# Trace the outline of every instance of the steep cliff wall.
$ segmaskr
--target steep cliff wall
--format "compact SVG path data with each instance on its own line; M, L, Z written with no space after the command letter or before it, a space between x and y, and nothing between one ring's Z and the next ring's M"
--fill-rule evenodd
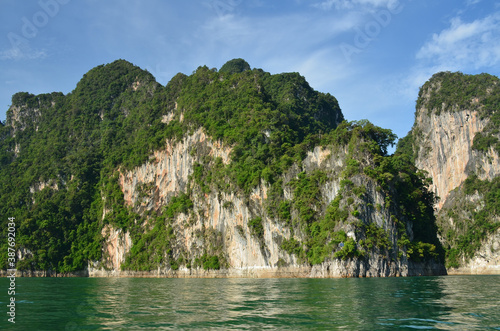
M148 210L156 209L167 204L168 198L180 192L186 192L189 177L193 172L194 164L204 156L212 158L221 157L223 164L228 164L231 148L226 147L220 142L213 142L200 128L192 134L184 137L180 142L168 141L165 148L160 151L156 151L145 164L131 171L127 171L121 174L119 181L124 194L124 199L127 205Z
M308 152L301 165L294 164L282 177L283 202L289 203L298 198L296 190L292 183L304 172L306 176L321 172L329 175L320 183L317 210L318 218L326 215L328 208L335 200L346 209L345 221L336 223L335 230L346 234L345 240L352 240L362 256L355 255L346 259L334 258L334 254L343 250L342 245L333 245L325 262L314 265L306 262L305 255L284 249L284 242L306 242L308 239L300 225L300 211L291 208L291 219L287 221L269 213L270 193L274 188L264 180L247 194L230 185L231 189L220 189L220 185L211 184L209 190L194 179L195 166L205 160L204 168L218 171L213 167L230 164L230 148L213 141L200 129L176 142L170 140L164 149L155 152L145 164L129 171L121 173L119 180L126 204L141 215L162 214L176 196L188 191L192 205L190 210L176 214L168 226L173 230L169 253L161 252L163 262L149 272L134 271L125 263L125 269L121 271L120 264L126 261L132 247L129 234L112 228L106 228L105 259L89 268L91 276L247 277L378 277L445 274L443 265L430 260L420 262L410 261L405 248L400 244L402 230L409 240L414 240L412 222L404 222L403 231L395 216L397 206L390 207L387 197L376 181L363 174L355 174L346 181L362 192L355 195L344 187L346 164L351 157L347 147L319 146ZM387 241L387 247L381 249L363 246L363 240L368 241L368 235L359 229L371 224L381 230ZM218 258L222 270L203 269L200 260L206 255ZM146 216L143 225L144 236L154 227L154 220ZM257 235L251 225L255 219L260 219L262 231ZM368 158L367 162L373 165L373 161ZM302 244L295 247L301 251ZM218 157L223 163L216 163Z
M463 110L451 112L444 112L438 115L434 113L429 115L426 109L418 109L415 121L415 130L420 135L416 161L416 166L428 172L433 181L431 188L440 199L436 206L438 210L442 208L450 192L461 185L469 175L471 164L476 162L479 153L475 152L472 148L473 141L476 134L484 129L488 120L479 118L477 111ZM492 162L485 164L488 168L482 172L483 176L495 176L500 169L498 165L498 155L494 152L491 156Z
M495 182L500 174L500 160L498 146L498 127L497 120L498 78L486 75L470 76L457 73L441 73L436 75L422 87L417 104L414 126L405 140L411 147L407 149L413 156L417 167L428 172L433 182L430 189L440 198L435 206L441 240L448 249L448 267L465 267L452 272L477 273L499 272L498 253L498 232L494 232L498 225L498 209L487 202L487 196L496 192Z

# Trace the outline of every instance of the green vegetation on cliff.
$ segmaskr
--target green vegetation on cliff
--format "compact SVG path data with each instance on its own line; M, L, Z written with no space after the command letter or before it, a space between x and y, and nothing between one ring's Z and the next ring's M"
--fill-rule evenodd
M17 245L29 250L19 269L51 269L61 272L84 269L88 260L98 260L101 256L101 227L104 204L101 193L118 165L129 166L141 164L164 137L156 138L164 131L158 127L161 123L148 104L158 86L151 75L125 61L120 60L106 66L99 66L86 73L73 92L66 96L60 93L45 94L36 96L28 93L19 93L13 96L12 105L8 112L6 126L2 128L2 133L8 130L9 134L1 143L3 162L0 171L0 184L1 214L17 218ZM110 197L117 195L116 187L111 187ZM0 266L5 269L7 259L2 259ZM123 206L122 201L116 198L116 206ZM5 248L1 254L7 254Z
M170 124L179 128L175 131L186 132L203 126L208 135L233 147L230 165L223 170L228 181L237 185L230 189L240 189L247 193L263 179L273 183L292 163L303 159L307 150L318 143L320 135L333 129L344 119L334 96L313 91L303 77L296 73L273 75L256 69L234 74L212 70L201 66L192 76L186 77L183 83L183 92L178 95L177 108L172 110L174 118Z
M417 171L404 156L387 156L387 147L394 143L395 135L366 121L345 123L337 101L332 95L314 91L298 73L272 75L259 69L252 69L242 58L227 62L220 71L201 66L191 75L178 74L165 86L159 85L149 73L123 60L100 66L89 71L70 94L55 93L36 96L28 93L14 94L5 125L0 126L0 214L4 215L3 225L9 217L16 217L18 235L15 245L25 253L18 269L69 271L81 270L91 261L106 259L102 254L103 236L101 232L106 223L130 233L133 245L122 268L134 270L151 270L168 265L174 271L181 266L217 269L227 267L222 234L212 228L191 233L205 245L192 256L176 250L177 240L174 219L183 213L187 229L194 215L203 216L193 203L193 187L201 194L232 193L247 199L258 184L265 183L270 186L266 207L267 215L256 215L247 224L251 235L259 239L264 250L264 216L282 221L302 238L283 242L283 249L294 253L311 264L321 263L343 242L345 247L334 254L334 258L361 257L375 248L397 259L401 251L414 258L433 257L438 250L433 230L434 220L429 213L432 203L423 174ZM119 182L121 174L148 161L152 152L165 146L167 140L177 142L200 127L212 138L231 148L231 162L224 164L221 159L202 154L193 146L191 153L197 158L186 191L167 198L167 206L145 212L140 200L133 206L127 205ZM310 173L299 171L297 177L285 183L283 179L292 166L300 167L308 152L318 145L349 148L349 159L343 172L342 193L326 207L319 189L332 175L320 170ZM396 253L385 230L373 226L366 217L365 205L374 210L378 208L367 198L365 186L353 185L357 178L370 179L385 196L384 206L398 223L400 244ZM339 226L351 221L360 240L354 242ZM7 269L7 240L1 240L0 268ZM139 199L147 199L154 189L145 184L138 186ZM293 192L294 200L284 199L284 186ZM406 229L409 221L415 237L410 241ZM7 226L3 226L0 237L6 239ZM412 255L412 247L425 247L418 252ZM223 208L232 209L231 204L225 203ZM239 233L243 237L245 230L240 226Z
M473 257L480 248L484 240L490 235L496 232L500 227L500 223L497 218L500 216L500 177L496 177L491 180L481 180L474 174L467 178L461 188L454 193L454 199L456 203L445 206L440 214L441 224L441 231L447 250L447 259L446 263L448 267L459 267L464 259L466 261ZM453 219L453 227L446 221L450 219ZM471 198L476 195L480 200Z
M437 221L439 234L446 252L446 267L458 267L464 264L477 253L485 239L496 231L500 226L498 219L500 215L500 193L499 178L495 177L488 180L480 180L477 174L470 170L476 168L475 164L492 149L500 156L500 78L488 74L468 75L458 72L442 72L433 75L431 79L421 87L417 104L417 112L424 112L428 115L434 114L439 116L442 112L476 111L480 119L486 121L486 125L482 131L475 134L471 148L473 152L466 168L468 177L465 182L450 193L442 208L437 214ZM407 136L399 140L396 154L408 156L413 163L418 158L425 158L425 152L420 149L422 145L429 146L439 142L425 141L425 137L421 134L422 130L416 123Z
M307 150L318 138L318 134L334 129L343 118L335 98L312 90L303 77L297 74L270 75L258 69L250 70L247 63L237 60L228 62L220 72L200 66L190 77L179 73L164 87L160 86L149 73L123 60L119 60L110 64L100 66L88 71L71 94L54 93L35 96L28 93L19 93L13 96L5 126L0 126L0 190L1 214L18 219L18 231L17 246L28 249L20 269L50 269L62 272L83 269L87 261L100 259L102 238L100 233L103 223L109 222L119 227L128 228L138 220L138 215L126 207L118 184L117 169L130 169L145 162L153 150L161 148L167 139L179 139L188 132L201 126L211 136L233 146L232 163L220 171L227 182L237 184L230 189L240 189L247 192L263 178L271 181L293 162L302 158ZM7 254L6 241L2 241L1 257ZM1 258L0 267L5 269L7 258ZM202 171L198 176L200 181L207 180ZM151 216L158 222L162 222L162 216ZM2 238L6 238L6 227L2 227ZM163 120L168 116L173 116L170 122ZM107 210L106 217L102 220L103 210Z
M438 115L443 111L454 111L465 110L478 111L480 118L490 118L486 128L475 136L473 149L485 151L492 147L500 154L500 142L499 138L500 130L500 93L500 80L498 77L483 73L478 75L469 75L458 72L441 72L432 76L430 80L424 84L420 90L417 102L417 109L426 108L428 113L433 113Z
M220 68L219 72L224 73L232 74L236 73L240 73L247 70L251 70L251 68L249 64L244 60L240 58L236 59L234 59L227 62Z
M285 251L295 254L298 258L311 264L318 264L329 258L366 258L375 251L395 260L401 257L404 252L408 258L418 261L431 258L439 260L444 259L444 252L436 236L437 230L433 210L434 196L428 189L429 182L424 173L417 169L406 155L387 155L387 148L394 143L396 136L389 130L378 127L367 121L343 122L339 127L323 137L322 143L334 149L346 146L348 150L347 163L344 167L341 183L341 190L334 200L322 211L321 206L325 204L321 199L321 187L328 179L328 175L318 170L310 174L299 173L298 178L288 183L294 190L291 206L292 214L296 215L292 224L306 240L293 238L283 242L282 247ZM370 215L383 208L390 214L390 221L396 229L398 241L396 246L389 242L389 236L385 228L375 225ZM367 189L371 184L384 198L384 206L374 206L371 195L367 194ZM354 229L356 240L346 236L344 229L346 225ZM413 238L409 237L406 226L412 226ZM393 226L386 223L386 228ZM343 247L338 247L341 242Z
M458 72L441 72L434 75L421 87L417 104L417 110L424 106L429 112L433 112L439 115L441 111L476 110L487 116L494 112L500 108L500 81L498 77L483 73L478 75L469 75Z

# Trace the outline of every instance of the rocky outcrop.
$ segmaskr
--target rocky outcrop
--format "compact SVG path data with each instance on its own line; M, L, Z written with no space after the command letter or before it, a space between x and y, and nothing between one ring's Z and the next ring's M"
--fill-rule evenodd
M463 259L461 268L448 268L448 274L453 275L482 275L493 274L497 275L500 274L500 229L493 235L488 237L482 244L480 249L472 259Z
M116 229L109 225L107 225L102 229L102 234L105 239L105 243L103 247L103 263L106 269L115 270L120 270L120 266L125 260L125 255L129 252L132 245L132 241L129 232L123 232L122 229Z
M202 160L220 158L224 164L229 164L231 148L212 140L200 129L178 141L169 141L165 148L152 154L149 161L134 169L121 173L119 180L126 204L142 214L161 211L176 195L190 188L193 212L177 214L172 226L176 238L171 258L175 260L181 257L192 260L200 256L210 248L223 256L227 266L221 270L205 270L199 267L173 269L167 264L148 272L137 272L119 269L132 245L129 235L109 226L102 230L105 237L103 261L89 266L89 275L104 277L118 276L165 277L312 277L316 278L335 277L388 277L422 275L439 275L447 273L442 264L416 263L408 260L404 255L399 260L395 255L390 257L381 252L371 254L366 258L342 259L331 259L321 264L312 266L302 261L295 255L284 251L281 246L284 240L301 236L290 225L268 215L266 204L270 188L269 184L263 181L247 195L237 190L224 191L213 189L204 192L192 179L194 166ZM329 173L328 180L321 185L322 213L341 191L342 172L345 168L348 150L344 148L317 147L308 153L300 166L294 165L283 176L283 193L286 200L294 199L293 190L288 184L302 171L309 173L319 170ZM374 223L388 234L393 252L398 252L398 228L389 209L368 207L367 202L372 206L385 206L385 197L371 178L361 175L352 177L353 185L366 187L366 201L359 199L360 217L366 224ZM349 216L350 221L340 226L349 238L359 241L354 224L359 219ZM253 233L247 224L257 216L262 217L263 233L261 239ZM411 225L407 224L410 241L413 237Z
M21 106L11 106L8 112L7 119L7 125L13 127L13 135L18 131L23 131L29 126L33 125L39 118L41 113L39 108L31 108L25 105ZM37 127L34 128L37 130Z
M6 125L12 127L14 137L17 131L23 131L31 126L36 131L38 131L38 124L42 117L44 110L55 106L55 100L62 94L60 93L45 94L37 96L25 92L21 92L14 95L12 99L12 104L7 112Z
M487 119L480 119L477 112L468 110L449 112L444 112L438 115L434 113L429 115L425 109L417 110L414 130L418 132L420 141L416 166L428 172L433 181L431 188L440 199L436 207L438 211L443 206L450 192L462 184L469 175L470 164L476 160L477 152L473 151L472 146L475 135L483 130L487 123ZM494 158L498 163L498 156L495 152ZM491 166L486 173L487 173L492 172ZM500 171L498 167L493 171Z
M491 135L491 110L485 111L485 100L493 91L491 86L481 85L475 81L476 77L453 73L441 73L436 75L422 87L417 105L414 125L409 135L416 166L427 172L432 181L431 189L439 199L435 207L443 245L452 249L460 236L465 236L469 228L473 227L473 215L484 207L484 192L476 192L471 195L466 194L464 183L471 176L489 182L500 175L500 156L493 146L479 150L474 148L474 142L479 134ZM490 273L499 271L498 242L498 233L488 235L481 247L470 260L462 256L459 269L450 269L452 273ZM499 222L492 214L490 218L492 223ZM497 86L497 78L492 84ZM478 84L475 89L471 88L474 84Z
M221 142L213 142L200 128L192 134L185 137L179 142L171 141L167 142L167 147L159 151L155 151L148 162L134 170L121 173L119 181L123 192L125 202L130 206L135 206L139 209L150 210L154 209L156 210L167 204L169 198L175 195L179 192L185 192L194 165L201 155L206 155L212 158L221 157L223 164L229 163L229 155L232 149L224 146Z

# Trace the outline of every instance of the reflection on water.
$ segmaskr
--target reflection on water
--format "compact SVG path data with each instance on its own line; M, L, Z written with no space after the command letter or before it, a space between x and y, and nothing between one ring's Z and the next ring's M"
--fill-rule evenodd
M489 327L493 329L500 330L500 276L464 276L460 277L446 277L446 279L439 279L445 295L435 304L451 307L446 317L446 321L457 324L465 329L469 326Z
M16 330L81 330L102 329L106 330L133 329L284 329L330 329L334 328L377 330L406 328L429 329L500 329L500 276L459 276L453 277L439 277L372 279L136 279L130 278L90 279L86 278L42 279L17 279ZM0 328L9 327L5 317L0 323ZM1 306L5 306L8 298L0 295ZM0 285L7 289L7 279L0 279Z

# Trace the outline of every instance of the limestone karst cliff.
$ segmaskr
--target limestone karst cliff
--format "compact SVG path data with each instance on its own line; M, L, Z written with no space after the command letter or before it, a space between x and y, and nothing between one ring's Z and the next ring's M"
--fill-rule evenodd
M433 210L434 196L423 173L417 169L406 155L388 156L387 149L396 139L395 135L366 121L346 122L335 97L312 90L303 77L296 73L272 75L260 69L252 69L241 59L227 71L200 67L191 75L178 74L165 87L158 84L150 74L122 60L90 70L70 94L32 95L27 93L15 94L5 126L1 127L0 207L3 214L17 218L18 271L25 274L68 274L77 272L92 276L240 277L245 276L292 277L340 277L434 275L446 273L443 263L444 252L437 237L436 219Z
M498 117L500 90L498 78L486 74L478 75L468 75L447 72L434 75L421 89L417 105L414 125L408 136L400 143L399 150L412 155L417 167L428 172L433 181L431 189L439 198L436 209L440 238L447 250L447 265L452 268L450 272L465 273L500 273L500 243L498 197L498 182L500 173Z
M398 208L390 207L392 195L383 191L377 181L364 174L358 173L347 179L343 173L352 157L346 148L316 147L307 153L300 168L295 164L283 177L283 183L278 187L262 181L247 195L237 191L203 190L200 184L192 181L195 163L208 157L214 157L205 167L221 166L213 159L222 158L222 164L231 161L227 158L229 150L208 138L200 129L171 147L169 143L164 151L156 152L148 162L121 175L119 180L124 196L125 203L141 214L155 213L162 210L179 191L190 191L191 209L174 216L170 224L175 240L170 242L171 256L166 268L159 265L153 274L170 276L197 277L210 275L229 276L330 277L369 276L375 277L442 274L444 270L437 259L425 261L424 253L414 261L400 240L406 237L410 242L415 239L412 223L407 220L398 221L393 213ZM299 210L290 207L290 220L285 220L270 212L271 199L280 199L271 191L282 190L282 202L294 205L294 199L299 199L292 183L302 174L306 182L320 172L325 175L324 182L313 182L317 187L315 218L328 218L328 208L335 206L343 212L343 216L333 217L330 235L344 233L344 241L351 239L355 243L351 255L344 259L334 257L335 253L342 251L339 242L322 238L329 251L307 243L311 240L308 229L302 227ZM116 261L125 261L132 246L116 245L117 239L125 243L130 236L129 232L115 233L105 241L106 256L102 264L95 264L91 270L92 275L133 275L138 274L118 270ZM215 257L224 266L220 272L202 272L191 265L205 254ZM319 264L308 263L307 252L302 249L306 244L320 250L325 257ZM262 230L260 234L254 233L251 224L256 217L260 219ZM291 252L284 243L296 243ZM193 146L204 153L189 153ZM148 187L147 194L141 194L141 187ZM323 223L313 221L312 225L318 225L318 232ZM365 161L367 167L375 165L370 161ZM155 251L149 251L145 256L150 257Z

